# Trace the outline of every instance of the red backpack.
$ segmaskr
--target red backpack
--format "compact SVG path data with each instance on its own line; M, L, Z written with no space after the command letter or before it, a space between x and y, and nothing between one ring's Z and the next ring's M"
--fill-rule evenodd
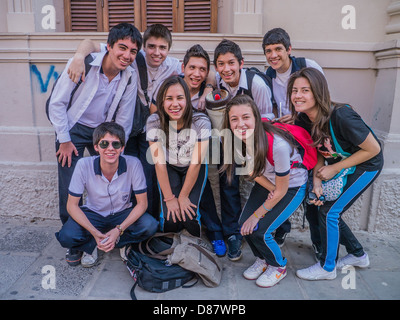
M299 126L292 124L283 123L275 122L273 125L287 131L291 133L295 140L300 154L302 158L302 162L295 161L291 164L291 168L303 168L307 170L313 169L317 162L317 151L315 147L313 147L313 142L309 133L303 128ZM267 160L274 166L273 155L273 134L266 132L268 139L268 145ZM270 121L264 117L262 120L264 122Z

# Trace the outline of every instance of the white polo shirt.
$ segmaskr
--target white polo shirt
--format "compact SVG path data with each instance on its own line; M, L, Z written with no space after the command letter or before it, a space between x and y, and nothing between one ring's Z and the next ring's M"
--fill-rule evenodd
M111 181L105 178L101 172L99 156L87 157L81 158L77 163L73 173L69 188L69 194L76 197L81 197L86 189L87 193L86 204L83 206L105 217L109 215L122 211L132 206L130 200L132 191L136 194L147 192L146 182L141 163L136 157L121 155L119 158L119 164L118 169Z

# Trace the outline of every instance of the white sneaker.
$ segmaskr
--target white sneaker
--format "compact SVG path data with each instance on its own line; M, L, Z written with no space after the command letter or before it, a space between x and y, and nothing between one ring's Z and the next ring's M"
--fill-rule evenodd
M98 259L97 248L95 248L91 255L85 252L83 254L81 261L82 266L88 268L93 266L97 263Z
M119 249L120 251L120 256L123 262L126 262L128 260L126 254L126 246L123 247Z
M268 265L265 260L261 259L257 257L255 262L250 267L246 269L243 273L244 278L248 279L249 280L254 280L256 279L267 269Z
M319 262L317 262L317 263L307 268L298 270L297 269L296 274L299 278L307 280L331 280L336 278L336 269L330 272L327 271L322 268Z
M260 275L256 281L256 284L261 287L266 288L271 287L275 285L285 277L287 273L286 270L286 266L284 267L276 267L269 265L268 265L267 269L261 276Z
M367 253L366 252L363 256L359 257L357 257L351 254L349 254L338 260L336 266L338 269L342 269L346 267L347 266L352 266L356 267L365 268L369 266L370 262L369 263L369 258Z

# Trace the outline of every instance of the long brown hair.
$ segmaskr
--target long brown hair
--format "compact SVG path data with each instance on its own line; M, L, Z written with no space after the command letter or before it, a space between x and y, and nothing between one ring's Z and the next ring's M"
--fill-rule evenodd
M167 92L170 87L179 83L183 88L186 100L186 107L182 116L183 120L183 125L182 129L186 129L190 128L192 123L193 109L191 102L190 92L184 80L179 76L171 76L166 79L162 84L158 92L157 97L157 113L159 117L161 130L165 133L166 141L166 147L169 148L169 123L170 119L164 108L164 100Z
M294 138L290 132L281 129L274 126L268 121L263 122L258 108L253 99L247 95L238 95L231 100L227 105L223 123L223 129L229 129L233 137L231 146L224 142L224 148L231 148L232 157L231 161L225 161L225 162L220 171L226 171L227 175L228 183L230 183L234 174L234 141L235 137L230 127L229 116L229 112L233 106L244 105L249 106L252 110L255 119L254 138L254 155L251 160L253 163L253 169L251 173L248 177L249 180L253 180L264 173L265 169L267 152L269 147L266 132L273 134L277 134L287 141L293 148L296 148ZM244 142L242 142L242 156L246 155L246 146Z
M304 68L292 74L288 82L287 95L287 100L289 103L289 108L295 120L297 120L299 116L298 111L297 113L291 100L291 96L295 80L299 78L304 78L308 81L315 100L315 104L318 110L316 118L312 123L311 128L311 136L315 146L322 144L326 138L330 137L329 122L333 109L344 106L345 104L336 103L331 100L327 81L324 75L318 70L314 68Z

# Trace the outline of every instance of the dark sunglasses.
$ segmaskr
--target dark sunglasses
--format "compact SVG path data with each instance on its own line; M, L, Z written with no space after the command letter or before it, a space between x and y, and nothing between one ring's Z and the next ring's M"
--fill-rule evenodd
M106 140L101 140L98 144L101 149L105 149L109 147L110 142ZM122 143L118 141L112 141L111 144L114 149L120 149L122 147Z

